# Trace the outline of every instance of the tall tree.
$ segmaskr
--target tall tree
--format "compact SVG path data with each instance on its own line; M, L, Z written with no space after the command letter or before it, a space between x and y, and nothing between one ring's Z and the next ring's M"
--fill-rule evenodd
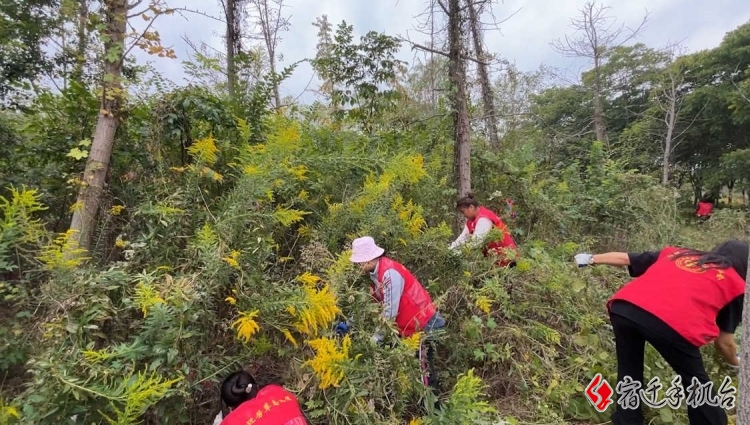
M447 18L448 52L407 40L411 44L413 49L418 49L433 54L438 54L448 58L448 74L450 85L450 102L452 106L452 115L454 135L454 174L459 196L464 196L471 191L471 162L470 127L468 97L466 78L466 61L481 62L476 58L470 57L467 53L466 27L468 22L466 5L460 0L435 0L430 3L427 13L433 23L436 9ZM430 43L434 43L433 36Z
M557 40L551 44L554 50L568 57L588 58L593 63L591 87L594 108L593 113L593 122L597 139L609 144L603 109L603 94L604 84L601 69L606 62L613 47L620 46L636 37L643 28L647 20L647 15L636 29L626 31L624 24L619 27L613 29L612 18L608 16L607 11L611 8L598 5L593 1L588 1L580 11L580 17L571 19L575 33L574 37L565 36L564 41Z
M241 50L242 17L245 0L220 0L224 11L226 26L226 32L225 36L226 50L227 84L228 95L233 98L236 94L237 78L237 72L236 59Z
M148 30L158 15L174 13L172 9L165 9L159 0L154 0L143 10L135 11L143 1L136 0L130 5L127 0L102 0L102 21L100 35L104 49L102 69L100 110L91 146L70 225L74 242L71 247L78 246L85 249L89 249L94 230L102 194L104 190L117 129L119 125L121 108L126 96L122 81L124 60L131 49L136 46L160 57L175 57L174 52L161 46L158 33ZM126 34L129 18L140 17L150 21L146 30L138 35L131 46L126 47Z
M448 0L447 9L441 1L438 1L448 15L449 59L449 77L452 88L451 98L452 96L455 149L454 168L456 176L459 196L463 197L471 192L471 165L470 158L471 154L469 116L467 100L465 63L464 59L465 55L464 33L465 21L460 0Z
M481 11L478 11L478 7L484 7L488 1L476 2L472 0L466 0L473 45L475 54L478 60L477 65L478 74L482 95L482 100L489 141L490 146L494 149L498 149L500 144L498 134L497 121L497 117L492 89L490 81L486 56L483 48L481 23L479 17Z
M334 110L333 114L337 119L352 118L359 123L366 132L373 132L380 123L378 119L383 112L394 109L401 92L397 91L398 76L404 71L403 62L394 58L400 47L400 42L397 38L372 31L360 37L359 43L354 43L353 26L341 21L333 37L331 33L327 18L324 16L312 25L320 27L317 57L312 62L313 67L323 80L322 90L330 97L331 106Z
M260 31L260 35L264 42L269 61L269 66L271 73L276 74L277 47L280 40L279 36L279 32L289 29L290 24L287 17L282 16L282 9L284 6L284 0L250 0L257 14L256 21ZM273 83L274 105L277 109L281 107L281 100L279 92L279 82L274 78Z
M10 99L6 97L21 85L32 86L40 75L51 69L52 65L50 58L45 52L43 48L45 40L59 23L55 17L59 12L59 0L3 0L0 4L0 102L5 103Z
M685 80L685 71L682 65L682 61L674 60L678 54L674 49L670 49L669 54L672 61L663 71L660 83L654 97L656 105L662 113L665 132L663 146L663 157L661 182L665 187L669 182L671 158L674 147L675 140L689 129L690 124L681 134L675 134L678 125L681 117L682 107L686 90L684 86Z

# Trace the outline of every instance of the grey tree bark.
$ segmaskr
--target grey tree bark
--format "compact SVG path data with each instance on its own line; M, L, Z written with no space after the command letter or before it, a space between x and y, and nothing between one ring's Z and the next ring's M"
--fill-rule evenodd
M492 149L498 150L500 146L498 134L497 119L494 98L487 68L486 58L482 44L482 39L481 26L476 8L476 3L471 0L467 0L467 8L469 16L469 21L475 53L478 59L477 68L481 88L483 107L488 134L489 144Z
M747 345L750 340L750 327L745 323L743 327L740 352L740 367L738 397L736 425L750 425L750 350ZM747 274L746 284L743 308L743 315L750 311L750 273ZM750 262L750 257L747 261Z
M105 56L100 111L81 185L71 221L70 228L73 232L71 237L79 247L89 250L94 232L97 213L106 181L116 131L118 127L121 102L124 96L121 80L128 8L128 0L105 0L103 3L106 27L103 31L103 43L105 53L116 52Z
M455 161L454 168L456 176L459 197L465 196L471 191L470 134L466 87L466 79L463 36L464 22L460 0L448 0L449 57L450 65L449 74L452 90L451 96L452 98L455 147L454 152Z

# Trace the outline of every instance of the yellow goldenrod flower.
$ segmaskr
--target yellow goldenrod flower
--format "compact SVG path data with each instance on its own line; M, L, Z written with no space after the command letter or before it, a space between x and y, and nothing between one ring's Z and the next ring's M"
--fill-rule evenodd
M218 150L216 146L214 137L209 136L202 139L195 140L188 149L188 151L196 160L210 164L216 163Z
M224 300L227 302L231 305L236 305L236 299L233 297L229 296Z
M118 248L122 248L126 247L126 241L125 241L119 237L118 237L115 242L114 246Z
M222 258L223 262L224 261L230 266L234 268L239 270L240 268L239 264L237 260L239 258L240 252L235 250L232 250L229 256Z
M419 347L421 339L423 332L417 332L412 335L413 336L407 337L402 339L402 342L412 351L416 351Z
M155 305L165 303L165 302L158 292L152 285L139 282L136 286L134 300L142 311L145 318L146 317L150 308Z
M488 314L490 313L490 309L493 301L487 297L485 296L478 296L475 302L475 305L481 310L485 313Z
M343 338L340 351L337 347L335 339L327 338L321 338L309 341L309 345L316 352L316 356L312 359L305 362L305 364L311 367L320 381L319 386L320 389L325 389L332 386L337 388L343 378L345 373L344 366L348 359L348 352L351 345L351 341L348 334Z
M337 305L337 298L330 290L327 284L320 291L316 291L313 287L307 286L303 287L304 295L299 302L300 305L296 315L297 320L294 326L300 332L309 335L317 335L319 330L327 327L341 311Z
M246 165L243 169L243 173L247 175L251 175L256 174L260 171L259 170L256 166L252 165Z
M83 256L88 252L84 249L79 247L73 236L78 230L70 229L63 233L59 234L57 238L50 244L42 248L40 255L37 258L44 263L49 269L71 269L78 266L90 258Z
M313 275L308 272L306 272L296 278L296 280L304 284L305 285L314 285L321 280L320 277Z
M296 340L288 329L284 329L282 332L287 340L293 344L295 348L298 347L298 344Z
M245 341L247 343L250 339L260 328L258 324L254 319L259 314L258 310L250 312L240 312L239 317L232 325L232 328L237 328L238 338Z
M411 419L408 425L422 425L422 422L421 418L415 418Z
M114 205L110 210L110 214L113 215L118 215L126 208L122 205Z

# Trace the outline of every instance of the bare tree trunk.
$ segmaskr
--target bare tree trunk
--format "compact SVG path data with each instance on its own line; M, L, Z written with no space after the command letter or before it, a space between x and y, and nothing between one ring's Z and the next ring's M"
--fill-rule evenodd
M500 146L498 135L497 119L493 95L486 63L486 58L483 52L481 30L477 12L473 0L467 0L467 4L472 35L475 53L478 60L477 68L482 92L482 96L485 119L489 136L489 144L493 149L498 150Z
M667 126L667 133L665 139L662 174L662 185L667 187L669 179L669 170L671 158L672 144L672 139L676 121L676 101L675 96L671 96L670 100L670 105L665 118L665 122Z
M449 0L449 17L449 44L450 78L452 89L453 117L455 142L454 161L455 159L454 170L456 174L459 198L465 196L471 191L471 171L470 156L471 152L469 128L468 109L466 97L466 79L464 57L462 53L463 47L463 40L462 33L463 25L460 7L460 0Z
M236 90L236 84L237 78L235 62L236 53L237 53L235 49L237 37L237 29L235 24L236 20L236 0L223 0L226 20L226 44L227 78L227 87L230 98L234 98Z
M80 83L82 82L83 72L86 61L87 34L87 27L89 16L88 0L79 0L79 6L76 26L77 34L76 56L75 60L76 64L71 76L72 80Z
M607 137L606 126L603 115L602 96L602 88L600 72L601 68L601 57L599 51L602 49L598 46L593 49L597 52L594 61L595 82L594 105L594 119L595 133L598 140L606 143L606 146L609 147L609 143Z
M277 35L279 30L285 26L285 21L281 19L282 0L277 2L278 7L275 11L277 16L272 21L269 11L268 0L255 0L259 15L259 22L269 58L269 65L271 73L276 74L276 57ZM276 109L280 108L281 104L278 81L274 80L273 84L274 100Z
M81 188L79 192L70 227L73 232L73 239L80 247L88 250L90 248L100 201L106 181L115 135L119 122L119 112L121 101L124 96L121 80L128 7L127 0L105 0L103 4L106 23L106 27L103 32L104 56L104 73L102 83L102 95L99 115L93 138L92 144L85 169Z

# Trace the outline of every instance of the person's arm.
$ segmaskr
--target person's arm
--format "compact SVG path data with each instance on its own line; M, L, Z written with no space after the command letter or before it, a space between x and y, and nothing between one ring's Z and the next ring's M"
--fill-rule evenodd
M714 343L716 349L723 359L731 366L739 366L740 362L739 358L737 356L737 346L734 340L734 335L731 333L727 333L722 331Z
M383 307L382 316L389 321L394 321L398 314L400 303L400 299L403 292L405 282L403 277L395 269L389 269L384 273L382 289L383 287ZM382 334L378 332L372 337L376 341L380 341L382 338Z
M729 364L733 366L739 366L739 359L737 356L737 347L734 338L734 333L741 322L744 299L744 294L738 296L723 308L720 311L716 319L716 323L721 332L719 336L714 343L716 349L724 360Z
M465 243L469 235L468 228L465 224L462 232L454 242L450 245L449 249L453 249Z
M659 259L659 252L654 252L649 251L640 253L612 252L597 254L578 254L575 259L580 268L589 265L596 265L600 264L614 266L627 266L631 277L637 277L641 275L652 265Z

